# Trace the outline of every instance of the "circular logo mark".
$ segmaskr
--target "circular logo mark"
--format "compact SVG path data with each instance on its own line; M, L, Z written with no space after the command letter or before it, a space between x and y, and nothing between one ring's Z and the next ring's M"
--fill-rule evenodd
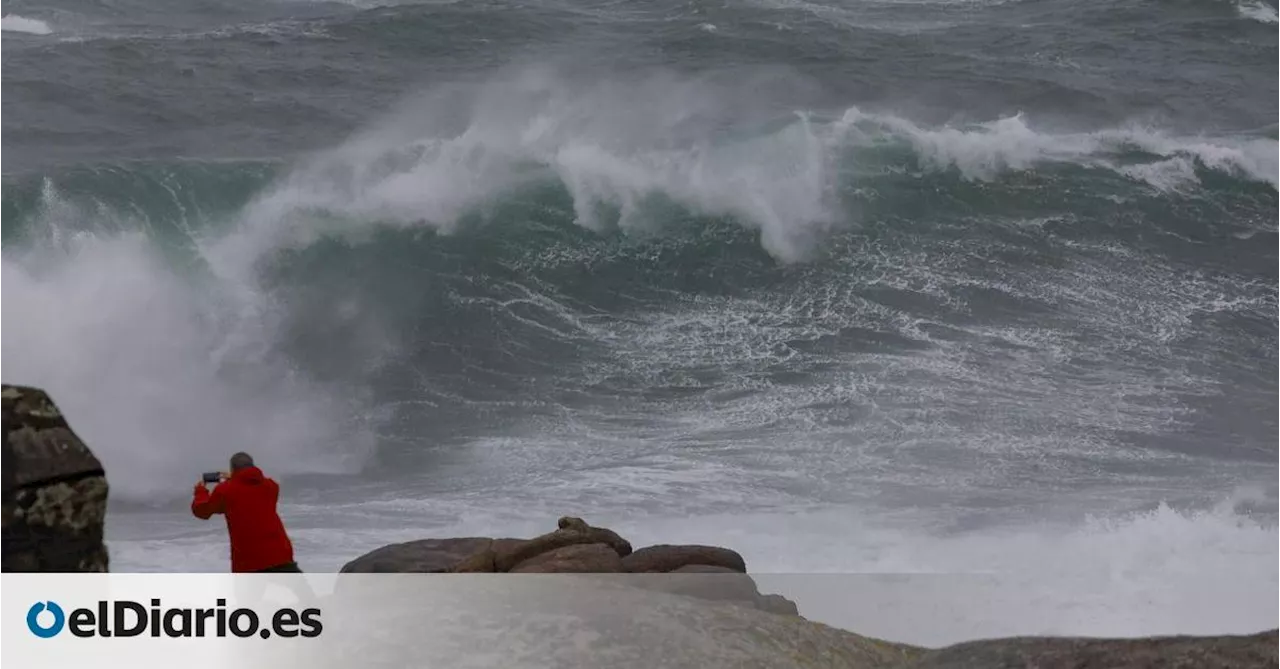
M36 636L42 638L50 638L56 635L63 629L65 622L65 615L61 607L53 601L47 602L37 602L30 607L26 620L30 631ZM46 626L41 624L38 616L47 609L53 618L52 623Z

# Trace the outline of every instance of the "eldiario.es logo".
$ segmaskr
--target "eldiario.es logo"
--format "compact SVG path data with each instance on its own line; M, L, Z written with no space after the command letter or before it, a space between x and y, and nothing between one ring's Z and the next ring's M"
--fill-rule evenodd
M42 638L54 638L65 629L77 637L136 637L148 632L151 637L185 638L214 636L221 637L231 636L245 638L257 635L265 640L273 636L313 638L320 635L323 629L318 608L301 609L282 608L275 611L267 626L263 626L256 611L245 608L226 610L226 599L218 598L214 608L163 608L159 599L151 599L149 608L138 602L129 600L98 601L95 608L76 608L67 613L57 602L35 602L28 611L26 622L33 635Z

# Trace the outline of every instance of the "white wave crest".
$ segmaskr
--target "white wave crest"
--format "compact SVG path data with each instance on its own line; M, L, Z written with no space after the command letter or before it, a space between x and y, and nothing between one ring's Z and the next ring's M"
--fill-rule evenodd
M478 86L435 89L375 127L301 165L245 210L241 232L207 249L211 257L234 263L271 248L304 245L324 234L355 234L379 225L422 226L450 229L464 216L507 194L556 182L568 189L578 224L592 228L642 229L654 224L652 213L664 200L709 216L730 216L759 232L763 247L781 261L802 260L844 216L837 198L842 163L860 160L857 152L885 144L909 146L924 170L957 170L967 179L995 179L1007 171L1030 170L1047 163L1065 163L1106 170L1168 192L1198 187L1200 170L1212 170L1273 185L1277 183L1277 141L1266 138L1183 138L1140 126L1055 135L1035 128L1021 115L967 127L929 128L895 115L866 113L854 107L833 118L787 111L748 78L727 83L663 74L643 78L578 81L546 69L527 69ZM243 275L244 267L226 270Z
M1040 164L1059 162L1108 169L1165 188L1195 180L1194 165L1277 186L1280 163L1277 158L1278 141L1270 139L1213 139L1174 137L1154 129L1135 127L1079 133L1055 134L1034 130L1021 114L968 127L927 128L893 115L866 113L851 107L840 120L855 141L865 145L882 142L886 133L909 141L923 166L936 169L954 168L969 179L991 179L1006 171L1028 170ZM1153 154L1159 161L1136 163L1125 161L1133 153Z
M1272 24L1277 24L1280 20L1280 14L1278 14L1276 7L1266 4L1263 0L1242 0L1235 5L1241 17L1263 23Z
M730 215L759 230L764 247L783 260L800 259L837 215L832 196L834 140L827 127L800 116L760 133L725 138L724 127L765 123L765 115L752 116L740 90L729 90L705 82L660 75L648 79L577 85L541 70L492 83L477 90L437 92L385 123L301 167L247 211L245 233L270 237L249 242L254 247L307 242L320 231L280 224L301 211L313 208L381 224L452 226L461 215L502 193L543 183L550 174L569 189L578 223L589 228L641 228L651 224L645 210L656 194L708 215ZM456 96L470 98L459 110Z
M35 35L48 35L54 31L47 22L41 20L28 18L17 15L10 14L0 17L0 30L7 32L13 32L30 34Z

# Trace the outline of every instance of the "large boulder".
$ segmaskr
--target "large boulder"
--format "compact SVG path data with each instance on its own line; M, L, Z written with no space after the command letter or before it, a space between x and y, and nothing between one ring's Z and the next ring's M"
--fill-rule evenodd
M110 558L102 537L109 490L103 467L97 458L72 430L55 404L44 391L27 386L5 385L1 388L4 439L0 474L3 480L2 570L6 572L107 572Z
M639 549L626 556L623 561L624 570L630 573L669 573L686 566L697 565L721 567L742 573L747 572L745 562L741 555L734 551L722 547L698 545L656 545Z
M506 538L504 539L496 539L480 550L455 565L450 571L456 573L494 573L498 571L496 559L499 552L505 553L526 542L526 540Z
M476 573L509 572L519 565L546 553L570 546L599 544L606 546L620 558L631 553L631 544L610 529L592 527L579 518L565 517L558 521L558 530L530 539L471 537L417 540L384 546L352 560L342 567L341 573Z
M599 544L609 547L619 558L632 552L630 543L609 529L591 527L579 519L562 518L556 531L530 539L472 537L417 540L384 546L352 560L342 567L341 573L473 573L506 572L525 562L545 553L569 546Z
M575 544L546 552L520 563L509 571L513 573L618 573L622 571L621 558L613 548L605 544Z
M340 573L443 573L451 571L455 566L473 555L489 549L494 540L490 538L475 537L426 539L387 545L352 560L341 568Z
M521 563L544 553L568 546L583 544L605 544L616 552L620 558L631 554L632 550L630 543L611 530L589 526L581 519L565 517L559 520L559 530L523 542L506 544L502 546L494 546L495 571L508 572Z
M737 552L716 546L694 545L656 545L633 551L630 543L612 530L592 526L579 517L560 517L555 531L530 539L471 537L412 541L385 546L353 560L340 569L342 573L533 573L620 574L613 581L626 585L753 608L768 612L799 616L795 603L779 595L762 595L753 579L746 574L745 560Z

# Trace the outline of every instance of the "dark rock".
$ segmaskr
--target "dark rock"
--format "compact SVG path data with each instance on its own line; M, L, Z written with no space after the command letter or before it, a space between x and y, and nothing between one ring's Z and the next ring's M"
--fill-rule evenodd
M794 602L779 595L761 595L754 579L750 576L727 567L704 565L687 565L665 574L653 573L637 574L623 582L652 589L714 601L725 601L777 614L799 616L798 608Z
M418 540L384 546L357 558L343 566L340 573L473 573L506 572L520 564L543 553L567 546L583 544L606 544L620 557L631 553L631 544L609 529L591 527L579 518L566 517L559 520L560 530L528 540L507 538L501 539L474 537Z
M730 574L743 575L742 573L728 567L699 564L690 564L678 568L669 573L688 573L711 574Z
M760 595L755 601L756 608L764 611L781 615L786 615L799 616L798 606L795 602L777 594L770 594L768 595Z
M494 539L479 537L463 537L465 538L426 539L388 545L372 551L349 562L341 568L340 573L443 573L451 571L454 567L476 554L491 549Z
M6 572L108 572L109 556L102 537L109 490L102 464L72 430L57 407L45 392L31 387L4 385L0 392L2 396L4 441L0 470L3 480L2 570Z
M581 531L586 531L591 528L582 518L572 517L565 516L558 519L557 525L559 529L571 529Z
M495 562L495 554L491 543L482 549L452 566L448 571L452 573L493 573L496 571Z
M587 526L584 521L580 526L570 522L570 526L526 541L495 547L495 571L504 572L509 571L517 565L543 553L567 546L581 544L606 544L622 558L632 553L631 544L611 530ZM577 520L565 518L561 522Z
M446 578L356 579L357 587L341 591L324 605L325 631L320 638L285 649L267 643L261 653L279 653L278 664L322 667L498 667L509 669L898 669L917 657L925 649L868 638L794 616L776 615L724 601L710 601L628 585L632 580L658 580L681 576L721 577L725 574L540 574L538 578ZM378 591L372 598L366 589Z
M499 571L496 562L498 552L506 552L524 544L526 540L509 538L494 540L484 548L458 563L449 571L456 573L494 573Z
M1184 636L1117 639L1030 637L998 639L961 643L927 653L906 667L917 669L1073 669L1233 669L1277 667L1277 629L1252 635L1201 637Z
M770 612L798 615L795 603L776 595L762 595L753 579L745 573L745 562L738 553L720 547L696 545L658 545L633 552L630 543L611 530L593 527L580 518L566 516L558 519L556 531L529 540L477 538L429 539L385 546L352 561L342 568L343 573L371 572L394 573L426 572L431 573L559 573L604 574L628 572L634 575L623 581L631 585L708 600L729 602Z
M621 558L613 548L605 544L576 544L545 552L521 563L512 569L510 573L618 573L622 571Z
M686 565L666 574L648 573L635 577L645 581L662 590L708 600L731 601L753 607L759 594L757 583L749 576L726 567L707 565Z
M668 573L685 566L699 565L723 567L741 573L746 573L745 562L741 555L729 549L714 546L692 545L657 545L638 549L623 559L624 570L631 573Z

